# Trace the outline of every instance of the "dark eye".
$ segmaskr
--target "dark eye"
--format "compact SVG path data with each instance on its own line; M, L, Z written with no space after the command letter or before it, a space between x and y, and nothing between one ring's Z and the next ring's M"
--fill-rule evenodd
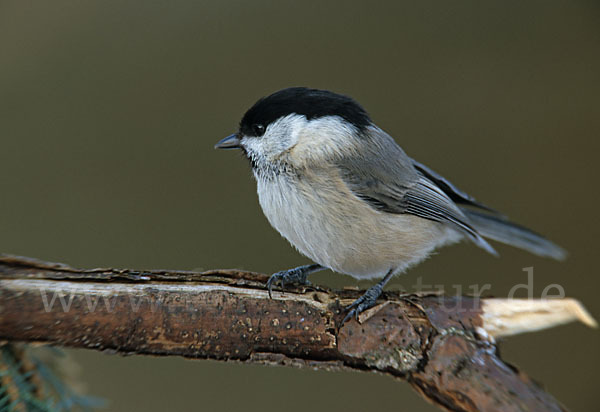
M254 124L253 126L253 130L257 137L263 136L265 132L265 126L261 124Z

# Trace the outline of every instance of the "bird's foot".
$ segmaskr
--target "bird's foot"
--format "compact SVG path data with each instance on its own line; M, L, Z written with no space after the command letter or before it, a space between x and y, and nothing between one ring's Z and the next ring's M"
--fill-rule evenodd
M267 287L270 299L272 296L272 291L273 285L280 284L282 290L284 289L286 284L311 285L307 278L310 273L314 271L314 265L306 265L308 266L303 266L278 272L271 275L267 282Z
M367 290L361 297L356 300L350 305L344 309L348 312L340 325L340 327L347 321L353 317L358 321L359 315L364 311L374 306L377 300L382 293L384 284L378 283Z

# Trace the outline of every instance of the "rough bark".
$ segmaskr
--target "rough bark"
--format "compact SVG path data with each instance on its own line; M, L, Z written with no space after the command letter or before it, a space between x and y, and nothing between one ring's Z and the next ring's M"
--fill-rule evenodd
M378 371L407 381L428 400L450 411L565 411L564 407L527 376L499 358L493 334L486 327L486 300L467 297L448 297L433 295L401 295L386 293L382 304L361 315L361 323L351 320L338 329L344 306L360 295L360 291L333 291L311 286L275 293L270 300L265 289L266 275L232 270L217 270L200 273L177 271L143 271L108 269L78 270L62 264L48 263L32 259L0 255L0 340L34 342L131 354L177 355L191 358L229 360L328 369L336 368Z

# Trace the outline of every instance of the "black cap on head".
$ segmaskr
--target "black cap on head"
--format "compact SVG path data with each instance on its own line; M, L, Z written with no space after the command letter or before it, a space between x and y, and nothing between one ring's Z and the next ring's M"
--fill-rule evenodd
M359 129L363 129L371 123L369 116L362 106L349 97L324 90L311 89L303 87L294 87L281 90L259 100L245 114L240 123L240 132L245 135L252 136L261 135L269 124L282 117L291 114L305 115L308 120L328 116L339 116Z

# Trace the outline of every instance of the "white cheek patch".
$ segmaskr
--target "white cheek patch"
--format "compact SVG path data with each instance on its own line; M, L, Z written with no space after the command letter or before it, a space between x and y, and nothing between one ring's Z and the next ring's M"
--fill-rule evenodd
M288 164L299 167L304 167L310 164L328 161L333 157L344 155L352 155L357 149L357 129L337 116L329 116L308 120L304 115L292 114L281 118L267 126L265 134L260 137L247 137L242 138L242 144L254 162L267 168L271 168L283 160Z
M293 114L281 118L267 126L265 134L260 137L243 137L242 144L250 154L274 161L291 148L295 146L298 140L298 137L305 126L307 122L305 116Z
M267 127L267 131L263 137L268 145L268 148L271 155L277 156L289 150L297 144L299 133L306 127L307 121L305 116L296 114L292 114L277 120Z
M243 137L241 140L241 145L246 149L248 153L252 155L254 154L261 153L263 149L262 150L262 145L258 138L248 137Z
M328 116L308 121L302 129L298 130L297 141L293 151L293 156L297 159L303 159L306 161L317 161L341 155L349 155L354 153L357 149L356 141L357 130L351 125L347 123L337 116Z

